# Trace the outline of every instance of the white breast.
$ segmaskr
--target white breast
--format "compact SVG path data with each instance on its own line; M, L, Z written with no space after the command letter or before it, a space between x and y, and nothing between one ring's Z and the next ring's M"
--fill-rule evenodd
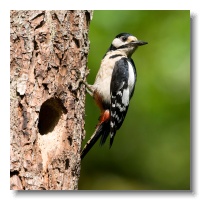
M99 94L102 98L102 100L108 103L110 103L110 85L112 73L114 66L114 64L110 62L109 62L106 66L104 62L103 64L102 62L101 67L96 77L94 85L93 85L96 90L97 90Z

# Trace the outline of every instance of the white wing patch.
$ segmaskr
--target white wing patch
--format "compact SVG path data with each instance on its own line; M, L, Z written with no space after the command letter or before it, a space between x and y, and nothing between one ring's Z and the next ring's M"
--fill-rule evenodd
M128 82L129 91L132 91L135 84L135 74L133 70L133 68L130 62L128 62L129 77Z
M122 97L122 103L126 106L130 105L129 104L130 97L130 93L133 89L135 82L135 75L133 69L133 68L130 62L128 62L129 77L128 82L128 88L126 89L124 89Z
M122 101L123 105L126 106L129 104L129 88L123 90Z

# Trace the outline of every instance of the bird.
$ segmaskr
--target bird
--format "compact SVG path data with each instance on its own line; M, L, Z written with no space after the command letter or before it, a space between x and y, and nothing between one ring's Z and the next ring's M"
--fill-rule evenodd
M84 147L81 152L81 158L82 160L101 136L100 145L103 145L106 141L110 134L110 149L112 145L117 131L119 130L124 120L128 110L129 104L134 92L137 76L136 68L133 60L131 57L135 50L140 46L148 44L147 42L139 40L136 37L129 33L119 33L113 40L110 46L101 61L100 67L93 85L89 84L85 81L83 81L86 87L87 92L93 97L97 105L100 109L100 114L99 121L93 134Z

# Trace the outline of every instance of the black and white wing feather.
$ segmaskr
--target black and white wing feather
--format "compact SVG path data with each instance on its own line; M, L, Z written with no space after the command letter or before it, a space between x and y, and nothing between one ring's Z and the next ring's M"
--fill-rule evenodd
M132 97L134 89L136 78L136 72L135 67L133 61L129 59L124 57L117 61L114 67L112 75L110 89L111 95L110 116L111 114L110 121L110 147L111 147L117 130L120 128L125 118L129 105L130 98Z

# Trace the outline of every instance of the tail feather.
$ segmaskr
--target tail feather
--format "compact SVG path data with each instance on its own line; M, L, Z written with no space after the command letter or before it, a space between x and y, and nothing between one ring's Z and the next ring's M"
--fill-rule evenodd
M110 132L110 147L108 148L111 148L113 143L116 132L112 132L111 134Z
M110 131L110 121L108 120L109 121L105 121L103 124L101 137L100 144L101 146L105 143Z
M100 121L96 128L94 133L93 134L90 139L84 147L81 153L81 158L82 160L85 156L97 141L100 137L101 135L100 145L103 145L105 143L110 131L110 111L108 110L104 110L104 111L100 117L99 121Z
M100 137L101 136L102 136L101 139L100 143L102 146L105 142L109 134L109 130L110 130L109 126L109 122L107 121L104 122L98 125L94 133L84 147L81 153L81 161L89 151L94 145Z

